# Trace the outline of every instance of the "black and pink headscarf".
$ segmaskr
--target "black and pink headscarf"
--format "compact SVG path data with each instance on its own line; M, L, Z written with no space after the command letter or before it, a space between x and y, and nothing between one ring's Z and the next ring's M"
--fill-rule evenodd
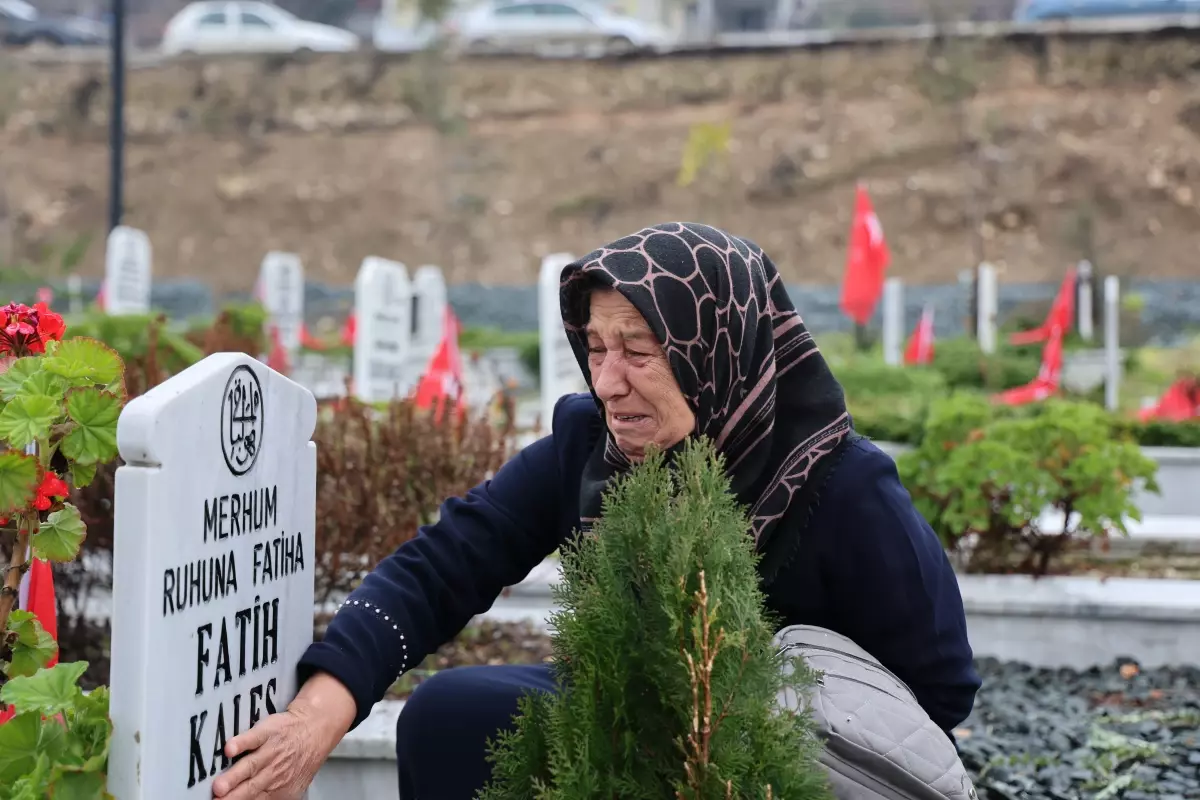
M610 243L564 268L559 296L568 339L591 389L585 328L589 313L588 292L597 285L616 289L635 306L664 347L676 380L696 417L696 433L709 436L725 459L733 490L751 512L753 534L760 552L766 548L785 516L803 527L816 492L802 490L853 430L842 391L789 298L781 278L768 256L756 244L706 225L676 222L656 225ZM629 468L630 462L606 434L587 463L581 487L581 523L586 530L599 515L603 490L612 476Z

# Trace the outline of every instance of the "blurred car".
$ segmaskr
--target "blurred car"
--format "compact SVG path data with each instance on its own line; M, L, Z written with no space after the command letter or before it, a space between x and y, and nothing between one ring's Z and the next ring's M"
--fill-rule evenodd
M254 0L203 0L188 5L170 19L165 29L161 46L164 53L170 55L184 54L247 53L348 52L359 48L360 39L355 34L337 27L303 20L276 6Z
M1165 16L1200 13L1200 0L1024 0L1015 9L1013 17L1014 22L1029 22L1072 19L1116 17Z
M617 54L644 50L655 51L670 45L670 36L663 28L582 0L491 0L453 17L446 26L449 37L463 50L476 53L526 51L549 55L563 50L571 53L590 52Z
M27 46L41 43L56 46L96 46L106 44L109 40L109 29L103 23L76 15L44 16L31 5L23 0L0 0L0 43L15 46Z

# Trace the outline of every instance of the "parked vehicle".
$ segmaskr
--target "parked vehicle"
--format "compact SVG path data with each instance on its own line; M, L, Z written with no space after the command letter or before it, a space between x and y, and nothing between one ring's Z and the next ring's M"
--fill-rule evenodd
M353 33L337 27L303 20L280 8L258 0L202 0L188 5L172 18L165 28L161 47L164 53L170 55L186 54L301 52L345 52L357 49L361 40Z
M66 46L97 46L106 44L109 40L109 29L103 23L77 15L46 16L39 13L36 8L24 0L0 0L0 43L13 46L24 46L43 44L59 47Z
M1030 22L1072 19L1118 17L1140 17L1169 16L1200 13L1200 0L1026 0L1018 4L1013 16L1014 22Z
M670 44L670 37L665 29L632 17L619 14L585 0L489 0L451 19L447 26L449 36L463 50L476 53L525 51L548 55L562 53L577 54L581 52L615 54L644 50L658 51Z

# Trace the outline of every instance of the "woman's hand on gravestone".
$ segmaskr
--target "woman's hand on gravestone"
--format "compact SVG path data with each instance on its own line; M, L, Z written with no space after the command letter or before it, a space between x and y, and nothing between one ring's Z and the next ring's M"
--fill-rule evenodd
M224 753L231 758L242 758L213 782L213 795L222 800L298 800L307 789L321 766L348 730L356 714L356 705L353 697L343 684L327 674L318 673L308 680L285 712L269 715L247 732L229 740Z

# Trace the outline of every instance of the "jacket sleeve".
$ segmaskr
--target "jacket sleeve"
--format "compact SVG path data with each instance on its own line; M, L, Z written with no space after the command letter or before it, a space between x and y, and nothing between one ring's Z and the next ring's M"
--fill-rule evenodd
M974 666L962 598L955 573L938 538L914 506L901 482L893 459L870 444L856 442L857 458L842 463L828 500L834 511L830 557L824 565L832 604L843 633L869 652L910 687L935 724L949 732L969 715L981 682Z
M421 528L417 535L376 566L337 611L322 641L312 645L300 660L298 676L301 684L316 671L328 672L348 688L356 700L357 713L353 726L360 724L398 676L421 663L424 657L458 634L474 616L488 610L504 588L519 582L558 545L558 523L562 481L559 456L552 437L546 437L522 449L493 476L460 498L449 499L442 505L438 522Z

